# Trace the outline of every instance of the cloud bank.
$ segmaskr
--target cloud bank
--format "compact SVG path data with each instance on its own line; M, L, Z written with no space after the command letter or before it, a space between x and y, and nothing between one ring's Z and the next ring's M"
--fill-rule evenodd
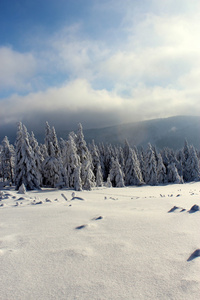
M0 98L0 125L15 123L20 120L27 123L35 125L41 124L48 120L56 126L61 126L61 122L71 130L80 120L87 128L148 119L178 115L200 115L200 105L199 101L200 91L199 83L200 67L200 45L199 36L200 26L199 1L177 1L175 6L174 1L155 1L141 1L138 7L134 1L111 1L95 2L90 11L91 15L98 15L96 22L92 17L89 19L90 31L86 30L88 24L84 19L69 25L64 24L50 35L39 35L29 40L31 46L29 51L23 52L18 51L4 45L0 47ZM112 20L117 26L104 27L102 15L108 16L104 23L108 26ZM96 24L98 28L90 29Z

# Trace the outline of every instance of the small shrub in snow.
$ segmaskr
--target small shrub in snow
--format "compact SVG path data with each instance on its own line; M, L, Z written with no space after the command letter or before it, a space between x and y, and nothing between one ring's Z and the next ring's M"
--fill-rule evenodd
M108 188L112 187L112 184L110 179L110 175L108 175L106 185Z
M26 193L26 189L24 184L22 182L22 184L19 188L18 193L21 194L25 194Z

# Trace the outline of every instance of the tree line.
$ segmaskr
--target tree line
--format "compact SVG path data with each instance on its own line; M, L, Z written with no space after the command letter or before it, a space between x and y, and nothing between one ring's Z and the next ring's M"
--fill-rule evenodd
M46 122L44 143L39 145L33 133L29 134L25 125L19 122L18 125L15 145L10 144L7 137L4 138L0 146L0 177L1 181L15 185L17 191L23 183L27 190L38 189L42 187L65 187L74 189L80 191L83 189L90 190L95 186L100 187L104 185L111 187L137 186L145 184L152 185L175 183L181 183L200 180L199 151L185 141L183 148L177 151L167 148L165 148L159 152L156 148L149 143L147 149L139 148L130 146L126 139L123 146L114 146L110 144L102 144L97 145L93 140L91 144L87 145L84 137L82 125L79 123L77 132L70 132L67 140L61 139L58 141L55 129Z

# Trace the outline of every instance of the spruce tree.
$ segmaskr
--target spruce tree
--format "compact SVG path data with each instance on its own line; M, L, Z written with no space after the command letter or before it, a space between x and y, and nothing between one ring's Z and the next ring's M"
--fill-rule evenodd
M10 144L8 139L6 135L2 142L2 146L0 156L0 167L4 183L7 179L8 180L13 183L14 181L14 169L15 151L13 145Z
M175 163L172 163L168 165L168 175L167 173L168 178L168 182L173 183L174 183L178 184L183 183L183 179L179 176L178 171L175 165Z
M29 136L27 130L25 126L22 126L22 125L21 121L18 125L18 127L16 143L15 176L15 182L17 191L21 185L24 184L27 190L38 189L40 188L40 178L39 171L35 163L34 154L29 142Z
M53 145L51 141L48 146L49 146L49 154L43 162L42 164L43 170L43 181L44 185L49 186L53 188L58 187L60 183L61 171L60 166L58 160L55 156L55 150Z
M54 127L50 128L50 127L47 121L46 123L45 134L45 144L47 152L47 156L43 162L43 178L44 184L52 187L56 187L57 186L62 187L66 184L65 181L65 173L61 156L61 154L57 138L55 129Z
M124 156L124 167L125 181L125 185L129 186L134 185L141 185L143 182L142 173L141 173L139 161L136 154L134 150L130 148L128 141L125 141Z
M155 157L154 152L150 143L148 144L148 148L146 152L145 159L145 179L145 183L151 185L157 185L157 166Z
M196 151L194 147L195 146L190 146L189 151L190 151L189 154L188 158L185 163L185 175L187 172L187 181L199 181L200 179L200 171L199 162Z
M29 138L30 146L32 147L33 153L34 158L35 162L38 172L38 176L40 184L41 186L42 184L42 163L44 159L42 154L40 150L40 148L36 139L33 132L31 132L31 134Z
M91 186L95 186L95 177L93 171L93 167L94 169L92 162L92 158L85 141L84 138L82 126L80 123L78 126L77 138L76 139L77 153L80 158L81 168L81 175L82 185L83 189L88 189L91 184Z
M98 187L102 187L103 185L103 177L100 164L99 164L97 168L96 179L96 186Z
M100 163L99 153L98 152L97 147L94 142L94 140L92 140L92 144L90 144L90 155L91 153L93 168L94 166L93 172L95 176L96 179L97 176L97 170Z
M162 184L167 182L166 168L165 167L163 163L162 157L160 153L158 155L157 171L157 180L159 184Z
M185 182L186 182L190 181L191 177L190 179L191 174L190 176L190 171L189 162L188 164L190 153L189 146L187 141L186 139L184 144L183 151L183 178Z
M74 171L73 178L74 176L74 181L73 186L74 184L74 188L76 191L80 191L82 190L82 186L80 174L81 170L81 166L77 166Z
M120 165L117 158L112 158L112 164L110 172L110 180L112 184L113 187L122 187L126 186L124 184L124 175Z
M82 189L81 174L81 167L80 158L77 153L77 148L74 140L71 134L70 133L67 143L66 152L66 156L64 162L64 168L66 172L66 177L67 187L78 189L76 187L76 185L81 187L79 188ZM79 179L80 177L80 181Z

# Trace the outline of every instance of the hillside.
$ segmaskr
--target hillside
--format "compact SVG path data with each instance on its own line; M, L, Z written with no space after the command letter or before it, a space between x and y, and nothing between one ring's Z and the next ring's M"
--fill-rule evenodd
M119 144L123 144L125 139L128 139L130 145L142 146L146 147L149 142L154 145L159 149L161 149L164 147L169 147L175 149L179 149L183 147L184 141L187 138L188 143L193 145L199 149L200 145L200 116L178 116L162 119L157 119L120 125L105 128L84 130L84 133L86 141L89 142L94 139L96 143L102 142L105 143Z
M146 147L149 142L154 145L159 149L165 147L169 147L175 149L179 149L183 147L184 141L186 138L189 144L193 144L196 148L200 149L200 116L178 116L167 118L150 120L118 125L102 128L87 129L83 127L85 139L88 143L94 139L96 143L100 143L123 144L125 139L129 140L130 145L142 146ZM17 126L1 127L0 134L0 141L7 135L11 144L15 142ZM44 143L44 135L45 121L44 126L39 129L37 128L27 126L29 132L33 131L39 143ZM56 127L57 136L68 140L68 135L71 130L66 130L65 124L63 124L62 128ZM49 120L50 125L54 126L54 124ZM74 131L78 130L74 127Z

